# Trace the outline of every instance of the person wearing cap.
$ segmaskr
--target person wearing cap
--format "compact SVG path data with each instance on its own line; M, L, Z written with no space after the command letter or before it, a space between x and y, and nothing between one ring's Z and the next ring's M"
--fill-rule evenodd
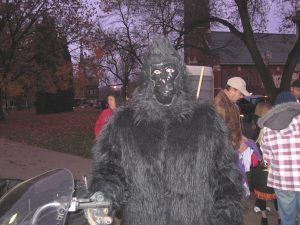
M293 95L294 95L297 100L298 103L300 99L300 80L298 79L299 80L295 80L292 84L290 90Z
M240 113L236 102L245 96L249 96L250 95L246 88L246 82L242 78L238 77L231 77L227 82L226 87L217 94L214 99L215 106L216 110L221 116L225 121L229 129L231 138L231 142L235 150L238 150L240 147L240 142L242 138L242 135L240 119Z
M276 98L274 107L261 117L258 121L258 125L260 128L264 128L261 141L261 148L265 162L269 165L269 172L267 180L267 186L275 189L277 199L279 212L281 219L281 225L300 225L300 107L296 100L295 96L289 91L281 92Z

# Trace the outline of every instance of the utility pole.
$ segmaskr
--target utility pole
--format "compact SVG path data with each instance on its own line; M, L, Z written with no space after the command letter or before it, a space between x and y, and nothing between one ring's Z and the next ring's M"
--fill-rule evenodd
M195 23L199 24L199 22L203 21L210 16L209 5L209 0L184 0L184 20L185 32L189 32L184 35L184 59L186 64L191 65L200 65L207 66L211 64L210 55L207 53L209 49L208 39L209 39L210 26L209 23L204 24L204 23L200 26L198 26L191 31L190 29Z
M294 5L295 10L294 11L293 21L296 25L296 32L297 36L299 35L299 31L300 17L300 0L295 0Z

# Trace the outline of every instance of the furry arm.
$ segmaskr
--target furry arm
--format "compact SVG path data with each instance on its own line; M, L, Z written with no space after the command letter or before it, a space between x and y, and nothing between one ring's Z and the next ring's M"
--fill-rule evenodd
M210 185L213 193L214 203L209 218L211 224L236 225L242 224L242 206L241 202L243 195L243 189L241 175L238 168L238 157L237 152L233 149L228 140L229 140L228 135L226 135L226 129L224 134L215 138L218 138L215 154L214 156L215 168L211 177L210 178ZM224 130L220 124L220 131ZM216 119L217 123L220 120Z
M125 202L127 198L128 194L127 182L125 176L124 171L121 165L122 154L121 153L119 144L117 142L119 138L113 137L116 135L112 127L110 122L108 122L93 148L93 157L94 161L92 177L91 183L89 189L93 193L99 191L103 193L105 197L112 201L112 208L113 212L120 209ZM114 139L114 143L110 142Z

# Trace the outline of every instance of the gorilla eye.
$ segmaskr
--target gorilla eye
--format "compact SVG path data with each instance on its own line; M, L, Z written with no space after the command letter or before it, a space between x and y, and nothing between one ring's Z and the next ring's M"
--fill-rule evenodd
M158 75L162 74L161 73L161 71L157 69L153 71L153 74Z
M173 68L169 67L167 67L166 70L167 73L173 73L175 70Z

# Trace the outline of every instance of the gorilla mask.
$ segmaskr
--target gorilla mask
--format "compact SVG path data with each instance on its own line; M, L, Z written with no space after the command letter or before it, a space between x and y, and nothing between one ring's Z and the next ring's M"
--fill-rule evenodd
M180 120L186 119L193 111L190 95L188 91L186 79L187 79L187 73L185 65L178 52L166 37L162 37L153 40L145 54L142 69L142 77L143 79L140 86L135 91L131 103L134 104L135 113L134 117L137 124L143 121L165 120L167 118L175 117Z
M147 100L145 107L149 108L149 104L154 107L158 107L157 103L161 106L169 108L175 104L178 104L181 98L185 98L184 97L186 90L186 84L185 80L187 75L185 66L179 54L175 49L167 38L163 37L163 38L154 39L144 56L143 71L144 85L140 87L140 92L141 96L144 96L144 99L139 99L145 103Z
M150 68L150 79L154 82L154 86L153 91L155 97L158 102L164 105L168 105L171 104L176 92L175 87L175 78L177 77L178 73L177 67L172 63L166 63L162 62L162 63L152 65Z

